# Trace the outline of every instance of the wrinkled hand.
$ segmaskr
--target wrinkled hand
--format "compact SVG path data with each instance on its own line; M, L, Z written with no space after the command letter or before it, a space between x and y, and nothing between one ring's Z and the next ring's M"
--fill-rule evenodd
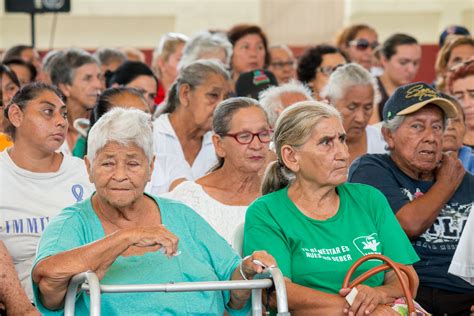
M460 160L456 158L454 154L448 152L443 154L440 166L436 170L436 181L438 181L456 190L460 184L466 172Z
M177 254L179 238L172 233L163 225L160 225L155 227L144 227L134 228L129 231L131 235L131 245L139 247L150 247L159 245L160 247L164 249L164 254L170 257Z
M352 305L346 304L344 312L349 314L351 316L359 316L372 314L377 308L379 304L384 304L386 300L384 293L374 288L364 285L356 286L358 293L356 296ZM339 291L340 295L344 297L350 293L351 289L349 288L344 288Z
M374 316L400 316L400 315L397 311L393 310L390 306L386 305L378 305L372 314L369 315Z
M248 279L252 279L256 274L262 273L265 268L258 264L254 263L254 260L261 262L264 266L269 267L271 266L276 267L276 262L274 258L269 254L265 251L254 251L251 256L247 257L242 263L242 270L245 275Z

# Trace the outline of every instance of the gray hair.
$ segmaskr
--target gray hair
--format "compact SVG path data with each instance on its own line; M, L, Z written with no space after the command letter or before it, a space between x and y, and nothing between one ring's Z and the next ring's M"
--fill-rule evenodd
M64 55L65 54L63 51L59 50L51 50L43 57L42 62L43 71L46 73L50 76L51 70L51 66L57 58Z
M311 94L311 90L306 86L302 84L295 80L292 80L288 83L284 84L280 86L273 86L259 93L259 100L268 117L271 126L275 126L278 116L276 109L284 107L281 100L281 96L285 94L300 94L308 100L313 100Z
M211 74L216 74L221 76L226 80L230 80L230 76L228 72L220 61L209 59L211 60L197 60L185 66L180 70L177 78L169 90L167 98L164 105L160 107L157 116L166 113L172 113L179 107L179 92L181 85L185 84L189 85L192 90L205 83Z
M338 68L330 75L328 83L323 89L321 93L321 97L329 99L332 104L335 100L339 100L345 96L349 88L356 86L372 86L374 93L374 103L377 103L376 97L378 89L376 81L374 78L366 69L359 65L354 63L349 63Z
M126 57L125 53L118 49L114 48L99 48L94 54L95 57L99 60L101 64L106 65L107 65L114 61L118 61L121 63L125 62L127 59L127 55Z
M179 64L179 68L183 67L194 61L202 58L204 54L214 52L220 49L224 51L226 56L225 65L227 67L229 66L230 60L232 53L232 44L228 40L225 34L219 33L211 33L206 31L204 32L198 33L189 40L186 44L184 48L182 57Z
M230 98L221 102L216 108L213 115L213 130L214 134L221 136L225 136L229 131L230 127L229 126L232 119L235 113L239 110L244 108L255 107L259 108L263 113L268 120L267 116L264 110L260 105L257 100L252 98L242 97L233 97L235 98ZM211 168L210 172L220 169L224 163L224 157L218 157L218 161L216 165Z
M287 45L283 44L275 44L277 45L273 45L269 46L269 51L271 54L271 50L276 49L282 49L286 51L293 59L294 57L294 55L292 51Z
M53 59L50 70L52 83L55 85L63 84L67 84L71 85L73 81L76 69L81 67L85 65L94 63L100 66L100 62L88 52L82 49L72 48L59 55Z
M142 148L149 163L153 158L153 135L150 115L138 109L124 108L115 107L102 116L93 126L90 130L88 135L87 154L88 159L92 165L98 151L104 147L110 142L116 142L122 145L129 145L134 144Z
M335 117L342 122L342 118L339 112L333 106L317 101L301 101L285 109L281 114L276 123L274 131L274 142L276 153L278 159L268 165L264 177L261 190L263 195L279 190L290 184L290 179L295 175L284 164L281 154L281 150L284 145L288 145L298 149L306 143L314 129L318 125L322 119L331 118Z

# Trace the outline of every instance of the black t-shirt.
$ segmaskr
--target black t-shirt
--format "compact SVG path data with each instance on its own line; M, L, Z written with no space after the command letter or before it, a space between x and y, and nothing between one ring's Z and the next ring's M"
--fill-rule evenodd
M435 221L430 228L412 242L414 248L421 260L414 265L420 279L420 283L426 286L457 292L474 292L474 287L462 279L447 272L466 221L473 205L474 195L474 176L466 172L461 184L449 201L444 205ZM395 214L406 204L429 191L435 181L424 181L412 179L399 169L388 154L367 154L354 161L349 172L349 182L369 184L379 189L386 197Z
M381 98L381 99L378 105L378 109L379 115L381 120L383 120L383 109L386 102L389 98L389 96L387 93L387 92L380 79L380 77L376 77L377 82Z

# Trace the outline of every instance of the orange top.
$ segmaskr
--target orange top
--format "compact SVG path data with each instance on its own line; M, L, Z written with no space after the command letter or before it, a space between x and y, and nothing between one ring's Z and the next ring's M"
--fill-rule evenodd
M13 145L13 141L11 139L7 134L1 133L0 134L0 152L9 147Z

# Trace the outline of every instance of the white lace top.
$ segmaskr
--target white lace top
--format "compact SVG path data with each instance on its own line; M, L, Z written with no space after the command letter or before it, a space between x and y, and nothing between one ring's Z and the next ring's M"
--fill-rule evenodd
M185 181L180 184L172 191L161 195L164 197L178 200L186 204L192 208L210 224L230 245L234 247L234 235L238 226L244 222L247 205L241 206L226 205L214 199L205 192L201 185L191 181Z

